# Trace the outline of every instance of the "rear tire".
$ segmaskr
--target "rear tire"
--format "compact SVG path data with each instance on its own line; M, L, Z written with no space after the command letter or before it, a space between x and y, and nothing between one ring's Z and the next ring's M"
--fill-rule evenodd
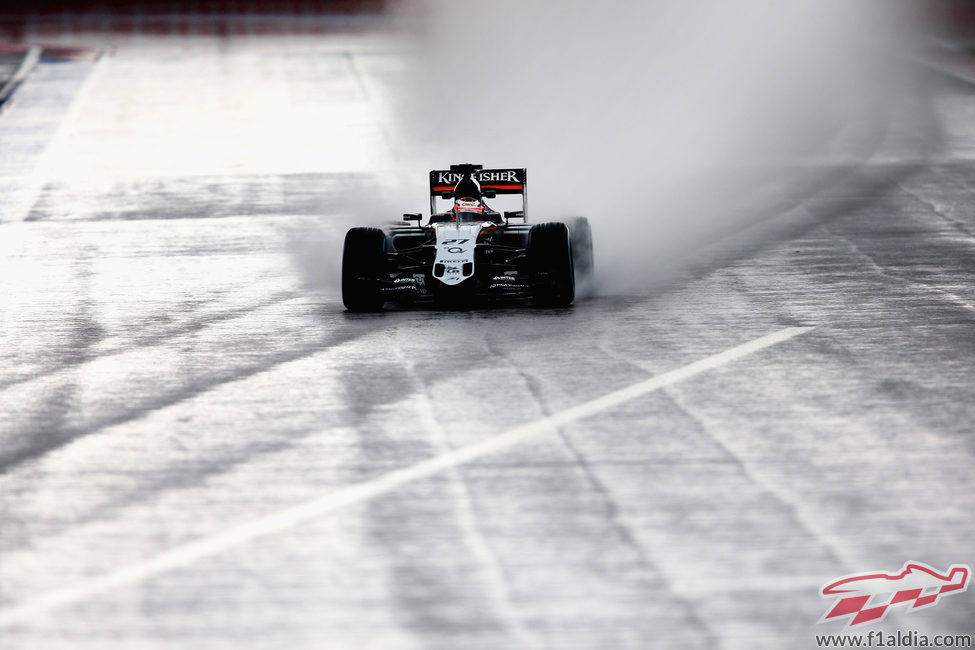
M386 236L380 228L351 228L347 233L344 244L342 268L342 292L343 302L348 311L359 312L380 311L385 300L381 291L381 279L385 271Z
M533 295L536 304L545 307L564 307L572 303L575 296L575 288L572 247L568 227L562 223L544 223L533 226L529 231L527 252Z
M591 225L586 217L567 217L565 222L569 230L577 285L583 282L588 282L592 279L594 264Z

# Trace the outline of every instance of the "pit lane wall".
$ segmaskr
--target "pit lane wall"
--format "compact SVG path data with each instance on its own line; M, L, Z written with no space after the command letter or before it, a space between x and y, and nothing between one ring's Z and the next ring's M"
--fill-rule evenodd
M0 44L21 43L31 36L60 35L74 33L141 34L244 34L315 33L333 31L339 26L345 29L368 25L373 20L388 17L398 8L409 4L411 0L34 0L23 3L10 3L0 11ZM889 0L899 3L912 21L933 37L975 45L975 0Z
M0 10L0 44L22 43L41 38L74 34L135 35L241 35L310 34L367 29L387 15L394 0L125 0L35 0L19 6Z

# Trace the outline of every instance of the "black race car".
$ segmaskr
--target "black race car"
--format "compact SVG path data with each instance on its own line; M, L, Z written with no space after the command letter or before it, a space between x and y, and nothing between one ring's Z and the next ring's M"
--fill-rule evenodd
M526 221L526 169L484 169L477 164L452 165L449 170L434 170L429 173L431 215L425 225L421 214L403 214L403 222L384 228L355 227L349 230L345 239L342 269L342 299L348 310L357 312L381 310L386 302L406 303L427 302L448 306L465 306L495 300L529 300L545 308L571 305L576 295L576 281L590 281L593 267L591 228L586 217L571 217L562 221L528 225ZM502 195L521 195L521 210L497 212L484 202ZM446 210L437 212L438 200L450 201Z

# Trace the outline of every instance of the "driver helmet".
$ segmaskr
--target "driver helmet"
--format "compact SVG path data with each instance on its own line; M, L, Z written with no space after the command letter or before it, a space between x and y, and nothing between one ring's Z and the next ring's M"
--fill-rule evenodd
M472 219L477 220L481 220L484 210L484 206L481 200L481 195L479 183L469 175L464 175L455 186L453 193L454 199L453 215L455 220L468 220Z
M484 210L484 205L476 198L467 196L465 197L460 197L455 199L454 206L454 212L464 212L481 214Z
M481 197L480 184L469 175L465 175L458 181L453 190L453 195L456 199L475 200L480 201Z

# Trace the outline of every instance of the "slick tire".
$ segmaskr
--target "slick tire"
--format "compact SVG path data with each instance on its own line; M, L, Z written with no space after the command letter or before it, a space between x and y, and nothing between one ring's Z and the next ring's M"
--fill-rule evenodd
M381 279L385 272L386 237L382 229L358 227L350 229L347 233L344 244L342 267L342 296L345 307L351 312L368 312L381 310L385 301L381 289Z
M536 305L544 307L563 307L571 304L575 296L575 285L572 247L568 227L562 223L544 223L533 226L529 231L527 253L533 297Z

